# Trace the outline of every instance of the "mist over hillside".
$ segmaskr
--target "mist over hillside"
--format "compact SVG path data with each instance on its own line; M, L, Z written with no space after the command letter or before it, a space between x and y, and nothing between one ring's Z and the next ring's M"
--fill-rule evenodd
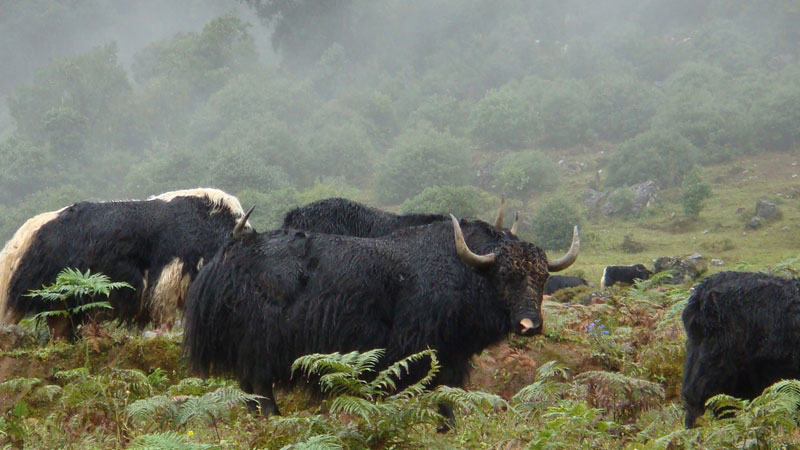
M765 151L796 151L798 138L800 10L794 1L774 0L756 3L739 0L669 1L664 0L542 1L267 1L118 2L38 0L4 5L0 23L0 55L5 60L0 87L8 108L0 148L0 205L5 213L0 228L6 237L32 214L83 199L139 198L168 190L203 184L224 189L258 206L260 228L276 226L285 209L325 196L342 195L401 211L453 209L456 204L473 204L454 213L484 215L503 193L530 218L548 197L567 203L578 215L587 214L578 195L565 190L571 164L598 174L594 188L609 190L653 180L663 189L677 188L691 169Z

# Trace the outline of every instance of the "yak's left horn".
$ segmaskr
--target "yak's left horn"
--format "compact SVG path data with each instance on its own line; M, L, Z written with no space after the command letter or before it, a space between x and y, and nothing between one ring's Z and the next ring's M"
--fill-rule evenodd
M577 225L574 229L572 241L570 248L564 256L555 260L550 260L548 257L548 270L551 272L557 272L566 269L576 261L579 252L580 242Z
M495 253L490 253L486 255L479 255L474 253L468 248L458 221L451 213L450 215L454 228L454 232L455 244L458 256L467 264L474 267L486 267L494 264L495 258Z
M516 234L518 230L519 222L519 212L517 211L515 215L515 220L512 225L509 231L511 235L516 235Z
M235 238L240 237L244 229L249 218L255 207L255 205L253 205L236 224L232 232L232 237Z
M494 225L497 228L502 228L504 219L504 214L505 200L504 195L502 195L500 205L498 209Z

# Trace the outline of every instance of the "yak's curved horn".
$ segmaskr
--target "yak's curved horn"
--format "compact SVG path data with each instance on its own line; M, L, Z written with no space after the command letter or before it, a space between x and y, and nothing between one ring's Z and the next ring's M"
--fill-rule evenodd
M235 238L240 237L244 229L249 218L255 207L255 205L253 205L236 224L232 232L232 237Z
M518 231L519 221L519 212L517 211L515 215L515 220L512 225L509 231L511 235L516 235L517 231Z
M505 200L504 195L502 195L500 205L498 209L494 225L497 228L502 228L504 219L504 214Z
M474 253L468 248L458 221L451 213L450 215L453 223L455 243L457 253L461 260L467 264L474 267L485 267L494 264L495 258L495 253L490 253L486 255L479 255Z
M577 225L574 229L571 246L567 253L562 257L555 260L550 260L548 257L548 270L551 272L556 272L564 270L574 263L578 255L580 247L580 242Z

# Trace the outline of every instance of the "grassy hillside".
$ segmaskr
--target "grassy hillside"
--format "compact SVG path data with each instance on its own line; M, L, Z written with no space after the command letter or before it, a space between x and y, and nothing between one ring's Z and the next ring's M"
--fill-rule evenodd
M636 449L753 447L800 443L798 436L782 425L793 413L768 398L759 410L744 408L731 419L715 419L707 414L697 430L683 431L680 393L685 337L679 317L691 285L662 285L657 280L629 288L615 287L600 293L599 288L583 287L561 292L545 303L545 335L529 338L515 336L475 357L466 393L440 392L379 400L374 407L356 406L338 413L332 397L321 400L304 389L278 389L276 396L284 417L264 419L250 413L244 405L245 397L230 380L198 380L187 374L181 353L180 332L152 337L108 325L85 328L76 344L47 342L47 334L28 325L4 330L0 358L0 438L7 448L362 448L619 448ZM709 266L709 272L726 269L771 270L786 275L800 268L791 264L799 247L796 225L800 211L794 155L776 152L761 158L743 158L705 168L705 176L712 186L712 195L696 221L682 215L677 188L661 191L658 203L640 215L622 218L590 215L583 218L581 256L571 270L597 282L605 265L643 262L651 268L653 258L667 255L684 256L695 252L726 262L722 267ZM558 193L577 200L594 180L594 171L604 163L598 151L569 155L587 168L564 178ZM776 203L784 216L756 231L743 229L759 197ZM433 398L450 398L459 406L457 428L445 434L435 432L439 422ZM545 193L525 200L511 197L508 202L532 211L548 197ZM626 253L619 247L625 235L644 245L641 253ZM789 261L789 271L773 269Z

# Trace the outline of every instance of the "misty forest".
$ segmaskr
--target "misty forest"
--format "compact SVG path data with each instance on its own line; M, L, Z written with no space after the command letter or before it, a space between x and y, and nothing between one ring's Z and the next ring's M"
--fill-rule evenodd
M296 362L296 377L310 376L312 389L277 387L281 415L261 417L234 378L202 378L188 370L182 346L182 325L139 330L111 321L85 321L74 339L53 339L40 316L0 330L0 448L238 448L432 448L565 449L792 448L800 444L800 381L780 381L753 399L722 394L712 398L695 428L685 428L681 389L687 339L681 317L694 284L722 270L761 272L793 280L800 272L800 2L794 0L189 0L177 1L29 0L0 2L0 241L7 242L28 218L79 202L142 199L170 191L206 187L221 189L255 210L249 220L257 232L279 229L288 210L322 199L342 197L398 214L439 213L491 222L504 200L508 227L518 211L518 237L558 256L570 247L574 224L581 230L580 257L565 273L588 281L544 298L542 335L511 335L472 358L465 386L425 388L441 368L433 351L407 356L388 374L377 369L375 353L319 355ZM653 275L628 286L600 286L605 266L644 264ZM428 374L412 386L394 389L393 376L425 360ZM441 404L454 406L456 426L442 431ZM106 297L119 280L90 279Z

